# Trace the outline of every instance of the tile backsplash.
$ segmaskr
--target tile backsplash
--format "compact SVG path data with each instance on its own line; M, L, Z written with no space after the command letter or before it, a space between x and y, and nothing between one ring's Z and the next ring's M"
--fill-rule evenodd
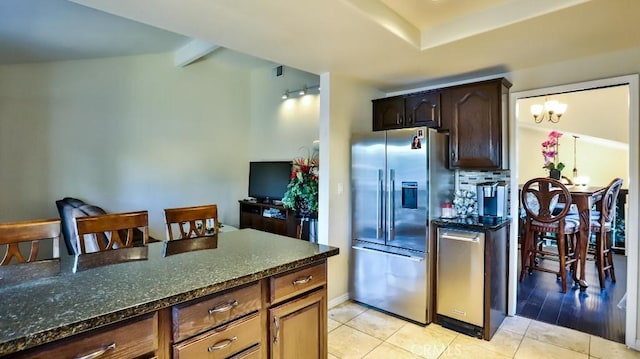
M498 181L506 181L508 184L510 180L510 174L508 170L500 171L501 170L491 171L480 171L458 170L456 173L456 190L466 190L475 191L478 183Z

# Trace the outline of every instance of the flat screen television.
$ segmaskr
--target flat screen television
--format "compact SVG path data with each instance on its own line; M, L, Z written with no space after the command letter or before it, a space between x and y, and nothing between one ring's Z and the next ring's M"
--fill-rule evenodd
M254 161L250 162L249 183L249 196L254 198L260 202L271 202L274 200L281 200L286 192L287 186L290 180L292 165L291 161Z

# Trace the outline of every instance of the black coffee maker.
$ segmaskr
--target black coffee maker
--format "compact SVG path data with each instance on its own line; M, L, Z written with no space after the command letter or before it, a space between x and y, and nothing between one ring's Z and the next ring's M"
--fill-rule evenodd
M504 181L498 181L494 182L478 183L476 187L477 194L478 212L479 220L486 222L496 222L508 216L508 184Z

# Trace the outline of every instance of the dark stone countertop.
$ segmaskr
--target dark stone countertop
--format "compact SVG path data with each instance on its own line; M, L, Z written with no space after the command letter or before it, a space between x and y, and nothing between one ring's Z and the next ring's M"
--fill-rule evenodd
M501 228L505 226L510 223L511 219L510 217L505 218L496 220L482 220L478 217L456 218L441 218L443 217L432 220L434 224L442 227L459 228L463 228L473 230L496 230Z
M245 229L218 234L218 249L197 251L162 257L162 242L149 244L149 260L104 266L72 274L73 257L62 257L62 273L56 276L0 287L0 356L60 339L108 324L234 287L306 265L339 254L338 248L308 242L250 229Z

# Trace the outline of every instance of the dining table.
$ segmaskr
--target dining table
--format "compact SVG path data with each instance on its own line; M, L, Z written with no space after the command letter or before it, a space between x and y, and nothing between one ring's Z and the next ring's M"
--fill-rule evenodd
M586 280L586 260L588 252L589 240L591 236L591 218L594 205L601 200L607 188L606 186L565 185L571 195L572 204L575 205L579 220L579 230L577 238L578 268L574 271L573 278L575 283L579 285L581 290L588 288L588 283ZM518 188L522 190L522 184Z
M589 240L591 236L591 220L592 210L594 206L603 196L607 188L606 186L596 186L566 185L571 195L572 202L577 209L579 221L578 244L577 252L579 256L578 260L579 266L578 270L574 271L574 280L579 285L581 290L585 290L589 286L585 279L586 258L588 252ZM579 270L579 274L575 272Z

